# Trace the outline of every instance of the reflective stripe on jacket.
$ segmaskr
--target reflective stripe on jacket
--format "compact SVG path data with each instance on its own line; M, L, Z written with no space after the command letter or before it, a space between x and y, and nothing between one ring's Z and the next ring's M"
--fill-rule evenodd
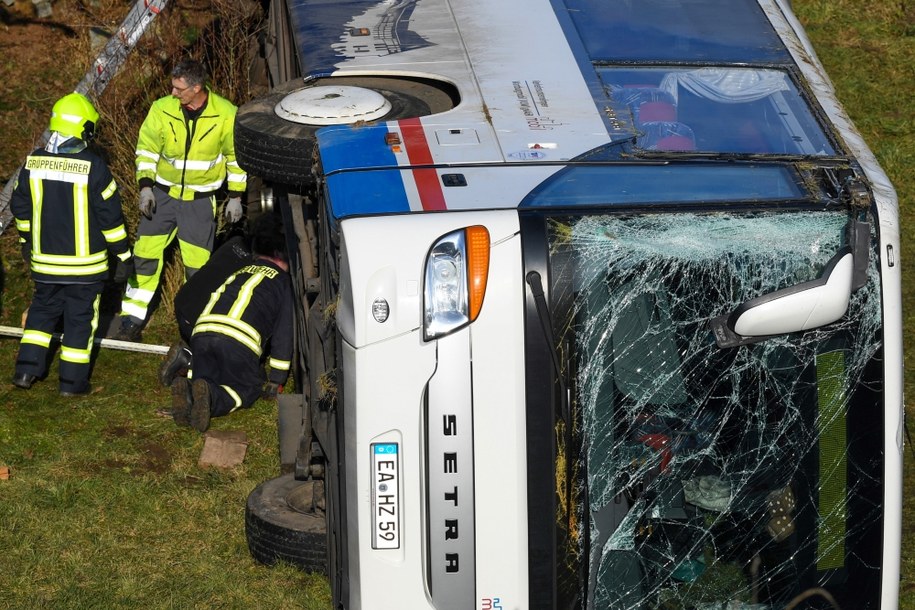
M19 174L10 204L21 242L30 243L32 279L53 283L92 282L107 277L109 250L123 260L130 256L127 233L125 228L118 189L108 167L101 157L88 149L72 153L50 153L38 148L29 156Z
M269 380L282 385L287 381L293 350L293 325L292 308L294 303L289 275L267 259L259 258L252 264L246 265L233 274L213 293L194 326L193 335L211 333L228 337L250 349L259 360L269 342L270 348L268 363L270 367Z
M170 96L162 97L153 103L140 129L136 151L137 182L146 179L168 187L169 195L177 199L192 200L201 194L216 192L226 181L229 192L242 193L246 187L246 174L236 162L234 143L234 122L237 109L231 102L209 90L206 105L196 120L187 120L177 98Z

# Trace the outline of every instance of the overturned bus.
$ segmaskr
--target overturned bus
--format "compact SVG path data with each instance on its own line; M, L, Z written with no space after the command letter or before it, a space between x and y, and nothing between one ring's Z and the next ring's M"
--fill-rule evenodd
M894 609L897 601L901 518L902 347L897 199L892 186L842 108L788 0L350 0L274 0L271 10L271 92L242 106L235 121L238 162L265 184L263 200L285 218L297 301L295 393L280 400L281 459L289 472L252 491L245 514L249 548L260 561L286 560L328 574L336 608L480 609L795 608Z

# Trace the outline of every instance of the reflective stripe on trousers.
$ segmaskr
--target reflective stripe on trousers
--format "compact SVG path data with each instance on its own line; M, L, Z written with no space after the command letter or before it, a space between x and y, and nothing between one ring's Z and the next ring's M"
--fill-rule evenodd
M84 391L89 379L91 354L99 317L99 302L103 287L102 281L86 284L54 284L36 281L33 298L28 311L28 315L16 362L16 373L27 373L42 378L47 372L47 355L51 337L59 320L63 317L59 373L61 391L76 392Z
M185 270L185 277L189 278L208 260L214 244L216 224L215 219L216 204L214 195L189 201L174 199L161 189L153 188L156 200L156 210L151 220L141 216L137 232L137 241L134 247L135 275L129 280L121 308L121 312L142 320L146 319L149 305L158 287L163 266L163 253L177 235Z

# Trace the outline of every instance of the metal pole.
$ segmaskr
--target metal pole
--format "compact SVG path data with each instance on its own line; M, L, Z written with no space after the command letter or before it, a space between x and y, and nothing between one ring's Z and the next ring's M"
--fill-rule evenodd
M96 337L93 342L102 347L121 350L164 355L168 352L170 346L155 345L116 340L102 337ZM23 329L15 327L4 326L0 326L0 336L18 337L21 338L23 334ZM61 338L60 333L54 333L51 338L59 342Z
M168 0L137 0L116 32L108 41L93 63L92 67L73 90L82 93L94 100L99 96L122 65L152 21L165 7ZM21 166L13 174L0 193L0 235L13 219L9 204ZM34 148L42 146L47 142L50 134L46 129Z
M152 21L165 7L169 0L137 0L114 35L110 38L93 63L92 67L84 76L73 90L82 93L95 100L99 96L122 65ZM95 343L107 348L148 353L166 354L168 350L167 346L150 345L96 337ZM2 234L13 218L8 206L22 165L13 174L0 193L0 234ZM12 327L0 326L0 336L22 337L22 329ZM34 147L44 146L51 134L46 129ZM53 337L59 341L59 334Z

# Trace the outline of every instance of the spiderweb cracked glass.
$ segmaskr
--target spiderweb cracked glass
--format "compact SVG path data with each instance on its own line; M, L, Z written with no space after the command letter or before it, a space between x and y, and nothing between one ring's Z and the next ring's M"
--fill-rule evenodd
M696 214L584 218L550 224L553 303L571 303L553 310L566 377L572 384L573 448L566 454L563 435L558 433L557 491L562 513L567 505L561 480L573 478L569 561L590 608L695 608L704 610L780 608L811 585L847 587L854 579L853 569L876 569L855 554L864 539L879 531L880 499L867 496L880 487L882 462L853 449L854 436L846 425L851 404L870 401L879 416L880 294L873 254L866 285L853 293L846 315L834 324L735 348L719 349L710 330L710 319L729 313L749 299L817 278L845 241L846 213Z

